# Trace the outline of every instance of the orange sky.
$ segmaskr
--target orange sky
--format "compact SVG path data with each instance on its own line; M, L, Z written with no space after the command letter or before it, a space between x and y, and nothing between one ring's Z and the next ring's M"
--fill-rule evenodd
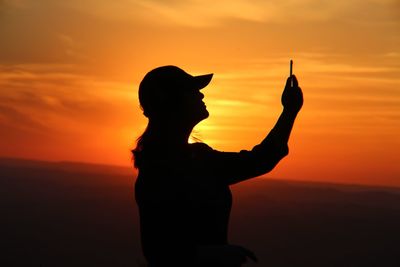
M155 67L168 64L178 65L192 74L215 73L213 81L204 91L210 118L196 126L196 136L216 149L230 151L249 149L264 138L281 112L280 97L288 71L289 59L294 58L294 69L305 95L305 103L296 123L290 142L290 154L268 177L291 179L391 185L400 186L400 14L400 2L395 0L353 0L347 1L307 0L303 1L283 0L276 1L136 0L107 1L103 0L68 0L63 1L41 0L2 0L0 6L0 156L56 160L86 161L130 166L130 150L147 123L138 107L137 86L146 72Z

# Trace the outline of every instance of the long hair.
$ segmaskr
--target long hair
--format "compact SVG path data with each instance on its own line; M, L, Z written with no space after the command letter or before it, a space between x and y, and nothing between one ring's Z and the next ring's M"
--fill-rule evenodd
M142 164L143 160L143 156L145 153L148 155L160 148L160 144L157 140L157 135L162 133L165 126L163 120L159 118L159 115L155 116L153 113L151 117L146 114L145 115L149 120L147 125L144 131L137 139L136 143L136 147L132 150L132 154L135 168L139 168Z
M134 162L134 166L135 168L139 168L141 164L142 153L150 141L150 120L148 124L146 127L146 128L142 134L137 138L136 142L136 146L135 148L131 150L132 154L132 158Z
M152 134L155 131L159 130L156 125L154 121L149 119L149 121L143 133L137 138L136 142L136 146L135 148L131 150L132 154L132 157L134 164L135 169L140 167L142 163L143 153L147 150L153 145L153 149L154 147L154 134L152 138ZM194 131L193 130L190 136L190 137L193 141L198 142L203 142L200 138L196 136L198 132Z

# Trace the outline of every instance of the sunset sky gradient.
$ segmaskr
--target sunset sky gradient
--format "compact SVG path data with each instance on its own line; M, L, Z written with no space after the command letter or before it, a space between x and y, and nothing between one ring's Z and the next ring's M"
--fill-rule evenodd
M192 74L215 73L211 84L203 91L210 117L195 128L195 136L216 149L224 151L237 151L251 148L263 139L273 126L281 111L280 96L289 71L289 60L294 59L294 71L304 92L305 104L296 122L290 141L290 153L273 172L266 176L272 178L400 186L400 0L285 0L273 1L251 0L222 1L190 0L122 0L116 1L94 0L2 0L0 6L0 156L53 160L82 161L130 166L130 150L147 123L138 105L137 90L139 82L150 69L163 65L177 65Z

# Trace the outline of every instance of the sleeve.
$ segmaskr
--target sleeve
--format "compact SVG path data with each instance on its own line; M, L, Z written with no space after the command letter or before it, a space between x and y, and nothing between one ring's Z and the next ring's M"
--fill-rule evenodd
M288 148L287 144L283 145L280 145L268 139L255 146L250 151L246 150L242 150L239 152L225 152L214 150L206 145L208 148L208 152L206 158L207 164L211 169L209 170L215 174L223 183L231 185L248 179L262 175L271 171L278 163L278 162L288 154Z

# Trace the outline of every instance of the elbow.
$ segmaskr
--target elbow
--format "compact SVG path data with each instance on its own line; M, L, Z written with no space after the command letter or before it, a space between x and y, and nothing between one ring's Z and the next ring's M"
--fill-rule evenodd
M285 157L289 154L289 149L287 144L285 145L281 148L277 154L276 164Z
M248 157L248 161L242 163L243 166L247 166L246 172L238 176L251 177L249 178L260 176L267 173L271 172L276 166L284 157L288 155L289 151L287 144L280 146L275 146L268 150L268 153L264 154L258 153L253 153L249 159ZM237 181L230 183L233 184L237 182Z
M281 151L281 159L285 157L289 154L289 148L287 144L285 145L284 145Z
M289 149L287 144L286 144L279 146L274 149L274 153L271 155L273 159L272 160L275 164L274 166L282 159L288 155L289 153Z
M270 163L265 165L265 169L266 173L267 173L273 170L280 161L289 154L289 149L287 145L285 145L278 149L276 150L273 156L269 162Z

